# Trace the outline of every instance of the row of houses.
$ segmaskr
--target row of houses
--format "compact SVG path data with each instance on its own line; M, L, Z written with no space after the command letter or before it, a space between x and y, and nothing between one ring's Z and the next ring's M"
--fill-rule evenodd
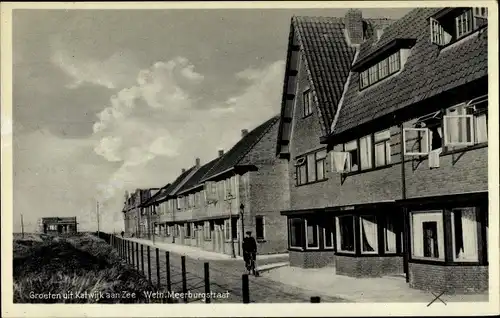
M488 167L487 126L488 102L487 8L417 8L398 20L364 19L360 10L350 9L344 18L322 17L295 17L291 20L280 116L271 119L250 132L243 131L241 140L226 153L203 165L198 160L171 183L158 190L138 190L136 205L125 205L126 231L145 236L154 231L155 238L234 255L241 255L241 240L246 229L251 229L259 241L259 254L289 252L291 266L310 267L332 266L337 274L359 277L390 275L404 275L412 288L478 293L488 289Z

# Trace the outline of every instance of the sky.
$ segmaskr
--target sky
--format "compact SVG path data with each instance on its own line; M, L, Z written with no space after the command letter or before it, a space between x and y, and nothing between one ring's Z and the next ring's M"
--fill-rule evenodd
M125 192L140 188L160 187L173 180L182 170L193 165L197 156L204 164L216 157L219 149L227 150L241 138L241 129L251 129L279 112L290 19L294 15L323 16L344 16L346 9L270 9L80 10L16 10L13 14L13 139L14 232L19 232L22 213L26 232L35 231L39 218L47 216L77 216L81 230L97 230L96 201L100 204L100 224L103 231L122 230L124 221L121 211ZM399 18L411 9L362 9L364 18Z

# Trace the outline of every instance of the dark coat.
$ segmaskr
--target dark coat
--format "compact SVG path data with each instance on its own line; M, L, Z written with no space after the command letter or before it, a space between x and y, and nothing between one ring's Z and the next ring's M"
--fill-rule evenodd
M256 253L257 249L257 243L255 239L256 238L249 236L251 237L245 237L243 240L243 251L246 252L251 252Z

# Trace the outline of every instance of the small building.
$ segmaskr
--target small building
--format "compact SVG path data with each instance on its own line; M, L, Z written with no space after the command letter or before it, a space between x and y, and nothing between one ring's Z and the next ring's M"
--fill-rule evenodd
M76 233L78 232L77 223L76 217L45 217L41 219L40 225L41 229L40 229L42 233L49 234L65 234Z

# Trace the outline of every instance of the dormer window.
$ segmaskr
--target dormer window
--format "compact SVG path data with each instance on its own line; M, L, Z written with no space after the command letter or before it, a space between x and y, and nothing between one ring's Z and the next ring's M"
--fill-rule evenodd
M446 10L438 16L430 17L430 30L431 42L438 45L443 46L460 39L466 36L481 27L487 24L487 8L479 7L473 8L455 8Z
M390 56L375 64L360 73L360 88L362 89L372 85L384 79L397 72L401 69L401 58L400 49L398 51L390 55Z

